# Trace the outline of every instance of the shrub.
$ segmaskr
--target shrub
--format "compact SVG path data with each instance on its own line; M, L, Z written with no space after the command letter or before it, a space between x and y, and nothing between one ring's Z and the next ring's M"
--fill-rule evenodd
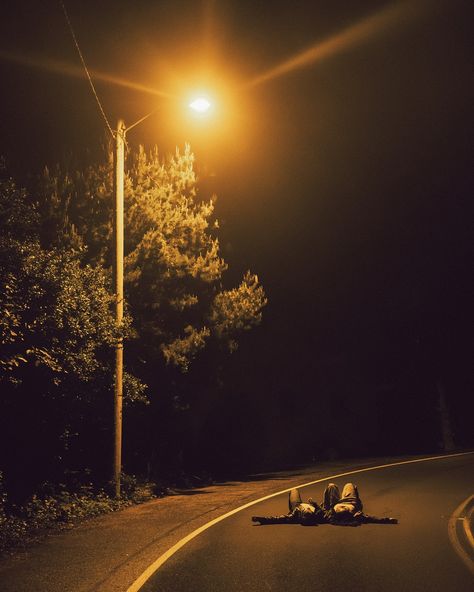
M23 506L14 506L8 507L7 498L2 485L2 475L0 471L0 553L27 544L39 536L44 535L47 531L74 525L83 520L122 509L128 506L154 498L152 484L138 484L136 477L129 475L123 475L122 482L124 484L121 499L115 499L109 496L103 489L95 490L91 484L81 486L77 492L71 492L61 486L56 492L51 492L51 484L46 484L44 488L50 492L46 494L34 494Z

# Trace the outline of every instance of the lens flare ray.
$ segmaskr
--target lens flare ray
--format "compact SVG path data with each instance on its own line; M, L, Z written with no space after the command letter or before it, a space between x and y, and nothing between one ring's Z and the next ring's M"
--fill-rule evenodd
M14 62L29 67L38 68L52 72L78 78L85 78L84 71L82 68L60 61L44 57L40 58L24 54L18 54L0 49L0 59L7 61ZM105 73L95 70L90 70L91 75L95 81L104 82L138 91L165 98L172 98L171 94L142 84L131 81Z
M357 45L375 36L379 35L390 27L412 19L419 13L423 2L404 2L390 5L354 24L325 40L321 41L253 78L244 86L253 87L280 77L296 70L308 67L321 60Z

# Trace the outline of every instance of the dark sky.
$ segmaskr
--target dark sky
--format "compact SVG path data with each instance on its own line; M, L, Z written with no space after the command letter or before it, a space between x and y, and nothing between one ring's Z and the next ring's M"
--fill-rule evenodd
M381 383L394 381L404 364L425 356L453 388L468 392L472 313L472 49L473 2L452 0L385 4L376 0L291 2L166 0L67 1L66 6L89 68L172 94L192 79L223 90L222 128L207 131L177 126L170 114L169 99L97 80L97 89L112 125L122 116L129 125L163 101L163 112L130 132L130 143L158 144L165 153L190 138L199 163L215 174L207 180L218 193L224 255L239 273L249 267L260 275L270 301L264 323L252 344L254 359L262 359L262 373L278 366L283 380L297 390L310 388L314 369L338 360L340 371L357 366ZM0 29L1 120L0 150L15 168L26 170L99 144L105 126L85 79L38 66L53 61L81 67L59 1L14 2L2 9ZM305 65L253 86L248 82L305 50L369 21L366 33ZM394 12L393 22L382 16Z

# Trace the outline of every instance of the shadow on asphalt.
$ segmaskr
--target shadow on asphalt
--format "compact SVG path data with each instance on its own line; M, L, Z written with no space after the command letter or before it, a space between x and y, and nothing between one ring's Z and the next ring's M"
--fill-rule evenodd
M236 487L244 483L257 482L269 480L279 481L288 480L288 478L296 478L308 474L304 472L293 472L289 471L288 473L266 473L244 476L223 481L209 483L204 485L198 484L187 487L173 487L168 490L167 496L176 496L178 495L189 496L213 493L208 488L225 487Z
M316 472L317 470L315 467L314 471L291 471L285 472L265 473L253 474L245 476L240 476L232 479L212 484L217 486L224 485L229 485L250 482L270 480L285 480L289 478L297 477L302 476L311 472Z
M245 475L236 475L225 477L216 482L191 484L186 487L171 487L167 496L181 495L190 496L211 493L206 489L217 487L236 487L243 483L258 482L270 480L277 481L283 481L307 476L309 474L316 474L321 472L322 465L305 465L297 468L289 469L284 469L277 472L268 472ZM351 459L347 460L342 460L332 461L332 470L337 471L339 467L343 469ZM365 467L371 462L366 460L366 462L359 461L353 465L353 468ZM330 463L331 461L324 461Z

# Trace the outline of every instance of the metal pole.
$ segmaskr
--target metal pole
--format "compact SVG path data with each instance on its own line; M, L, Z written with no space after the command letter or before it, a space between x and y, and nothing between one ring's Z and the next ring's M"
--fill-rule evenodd
M116 320L117 328L121 326L123 318L124 294L123 285L124 253L124 150L125 126L123 121L119 119L115 139L114 180L116 201L115 212L115 267L114 271L116 302ZM115 497L120 497L122 454L122 413L123 391L123 339L117 341L115 356L114 421L114 468L113 479L115 487Z

